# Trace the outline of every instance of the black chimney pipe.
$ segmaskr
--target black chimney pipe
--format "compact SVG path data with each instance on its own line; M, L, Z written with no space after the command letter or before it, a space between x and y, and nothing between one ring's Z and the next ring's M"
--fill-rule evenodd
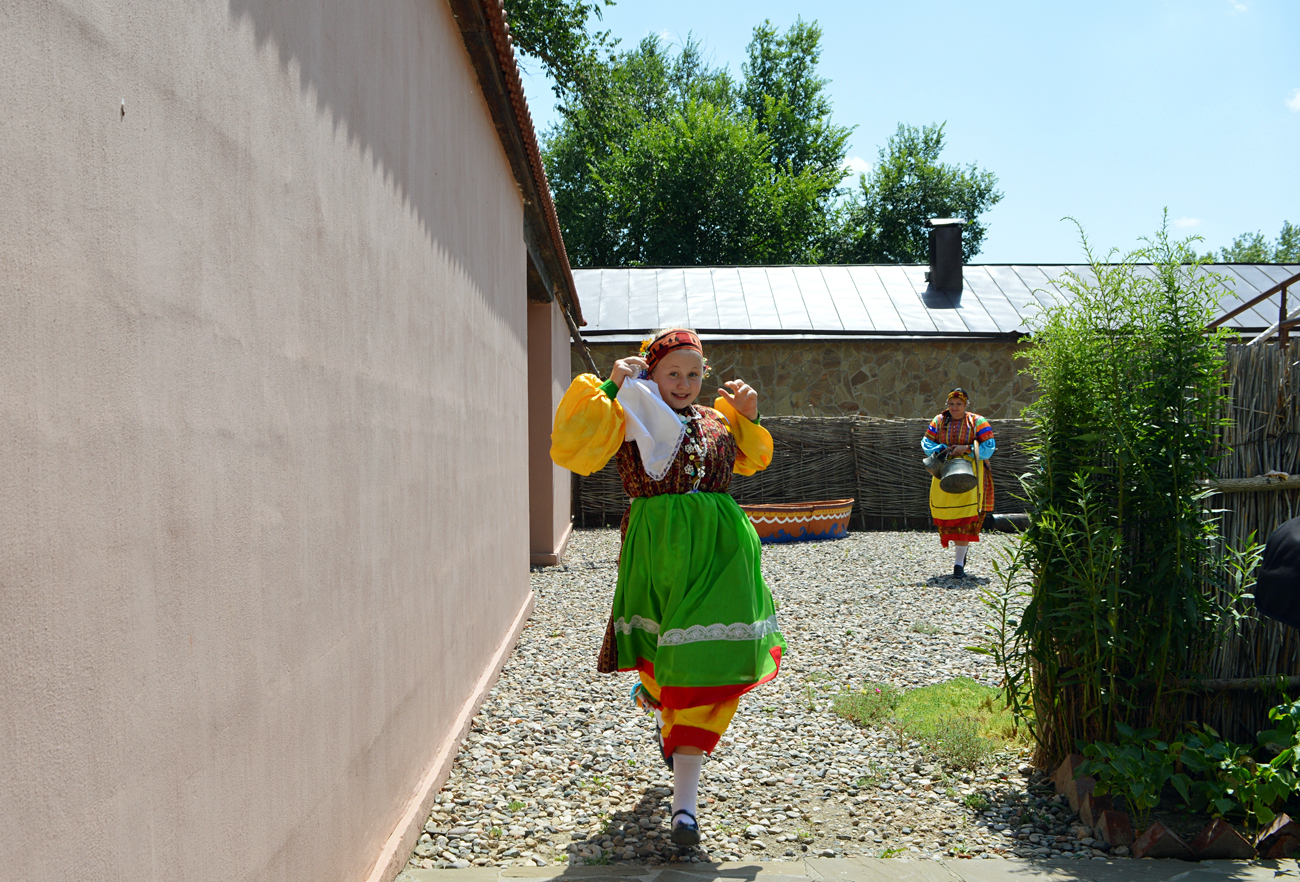
M925 276L935 290L956 294L959 298L963 288L962 226L967 222L961 218L933 218L924 222L928 229L929 259L930 270Z

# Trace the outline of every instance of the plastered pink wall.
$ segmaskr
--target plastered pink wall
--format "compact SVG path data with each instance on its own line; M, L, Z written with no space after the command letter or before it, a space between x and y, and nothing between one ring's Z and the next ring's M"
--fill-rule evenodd
M567 542L570 530L571 473L554 464L549 453L554 414L567 387L570 357L570 340L568 328L557 304L553 303L529 303L530 368L528 378L530 403L533 409L530 413L530 546L534 560L539 563L553 564Z
M0 878L38 880L351 880L364 877L480 673L528 595L527 445L525 264L520 197L447 6L434 0L280 2L167 0L52 2L14 0L0 6L5 134L0 140L0 681Z
M557 306L551 313L551 369L550 394L552 415L556 411L570 382L569 368L571 340L569 329ZM551 513L554 532L562 544L566 543L571 530L572 473L552 463L553 488Z

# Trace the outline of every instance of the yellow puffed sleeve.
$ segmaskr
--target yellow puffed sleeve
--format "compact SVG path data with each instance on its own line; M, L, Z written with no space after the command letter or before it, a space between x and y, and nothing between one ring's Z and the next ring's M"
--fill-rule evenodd
M581 475L590 475L604 467L623 443L625 435L625 415L622 406L605 391L606 386L594 374L582 374L573 380L557 408L552 435L551 457L556 464Z
M738 452L733 472L742 475L751 475L766 468L771 463L773 454L773 439L767 429L743 416L725 399L719 395L713 407L723 415L737 444Z

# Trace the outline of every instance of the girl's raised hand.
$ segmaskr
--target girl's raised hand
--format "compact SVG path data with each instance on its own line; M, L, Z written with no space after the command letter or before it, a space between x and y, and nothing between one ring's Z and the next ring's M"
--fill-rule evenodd
M648 364L645 359L638 356L632 356L615 361L609 380L616 386L621 387L623 380L629 377L638 377L642 371L648 371Z
M752 421L758 418L759 412L757 391L742 380L736 379L727 382L719 387L719 394L726 400L743 416Z

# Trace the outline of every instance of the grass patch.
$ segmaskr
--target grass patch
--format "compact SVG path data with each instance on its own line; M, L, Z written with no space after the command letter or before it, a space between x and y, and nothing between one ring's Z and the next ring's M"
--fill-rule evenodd
M842 692L834 698L833 709L838 715L863 725L877 726L889 724L923 742L947 764L964 769L976 769L997 749L1016 740L1018 733L1011 712L1000 705L998 690L964 677L904 692L888 684L869 684L857 692Z
M857 692L841 692L833 698L833 710L837 715L863 725L878 726L888 721L900 703L904 693L893 685L882 683L869 683Z
M1011 712L999 706L997 690L964 677L908 691L902 698L893 716L900 728L924 742L949 763L960 768L973 769L985 761L992 752L1015 738L1016 729Z
M979 793L972 793L963 797L961 801L966 807L977 811L982 811L988 808L989 803L986 797Z

